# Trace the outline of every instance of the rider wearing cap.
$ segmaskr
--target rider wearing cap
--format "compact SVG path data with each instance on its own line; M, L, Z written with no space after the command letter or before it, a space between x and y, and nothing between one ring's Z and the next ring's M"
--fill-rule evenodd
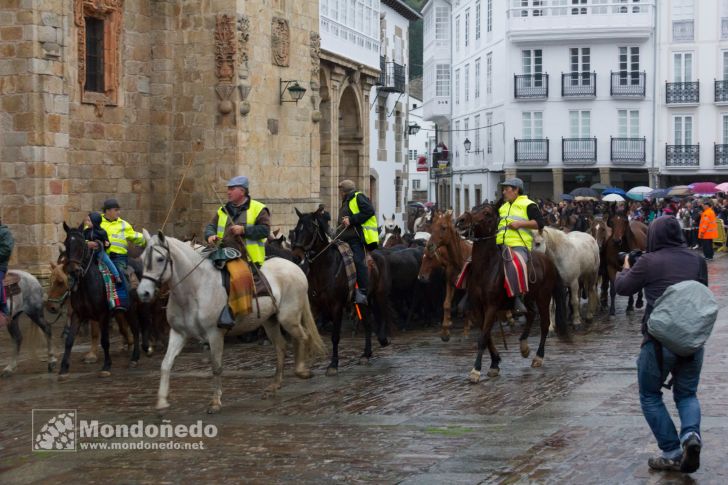
M263 203L249 197L249 179L244 176L236 176L229 180L227 186L228 202L220 208L205 229L205 238L209 245L213 245L222 240L222 247L229 247L237 249L242 254L247 254L247 259L259 267L263 264L265 257L265 242L269 235L271 226L270 213Z
M499 209L499 222L496 243L500 245L506 245L521 256L524 262L528 261L533 242L532 230L542 230L545 225L542 214L537 204L523 194L524 189L523 182L520 178L510 178L499 184L502 188L503 199ZM518 283L509 285L514 293L514 311L525 314L526 310L522 300L522 293L518 293L519 287ZM518 277L512 264L505 264L506 278L511 282L517 281Z
M147 245L142 233L136 232L130 223L120 218L120 205L116 199L111 198L104 201L102 209L103 213L100 225L102 229L106 231L110 244L107 251L111 260L119 270L123 275L128 265L128 242L132 242L141 247Z

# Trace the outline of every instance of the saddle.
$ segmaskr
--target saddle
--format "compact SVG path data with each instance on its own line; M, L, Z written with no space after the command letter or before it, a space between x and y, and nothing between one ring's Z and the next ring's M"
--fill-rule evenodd
M6 298L21 294L21 289L19 285L20 277L17 273L9 272L5 276L3 280L3 286Z
M518 252L507 246L503 246L503 255L505 275L504 284L508 297L528 293L527 260Z

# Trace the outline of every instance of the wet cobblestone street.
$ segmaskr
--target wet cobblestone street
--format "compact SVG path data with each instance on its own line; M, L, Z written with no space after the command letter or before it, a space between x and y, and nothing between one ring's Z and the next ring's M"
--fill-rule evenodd
M45 370L40 351L23 348L16 375L0 380L0 483L282 483L395 483L418 484L535 483L728 483L728 370L728 312L728 258L721 256L709 265L711 285L723 309L708 344L699 392L703 413L702 430L704 445L701 470L690 476L649 471L646 460L658 449L639 408L635 360L639 351L641 310L625 316L626 298L617 298L617 316L609 320L603 310L592 324L570 342L548 338L544 367L534 370L518 350L518 330L506 327L507 351L498 328L493 335L503 358L501 376L472 385L466 380L475 356L475 335L463 339L461 327L455 329L451 342L443 343L434 327L396 334L389 348L375 347L371 366L357 365L364 339L347 331L341 345L341 361L338 377L325 377L326 358L315 362L313 380L301 381L294 376L290 349L282 389L271 400L260 399L273 374L276 359L272 347L226 341L224 360L222 410L217 416L204 413L212 390L211 370L198 346L190 344L177 360L170 381L170 411L163 417L174 425L201 422L218 426L218 436L204 439L204 450L80 450L76 452L32 452L32 409L76 409L78 418L112 424L161 423L155 405L162 355L143 357L138 368L129 369L118 336L112 340L112 378L97 378L100 365L80 362L89 340L81 337L73 353L70 379L62 384ZM0 363L3 367L10 357L10 339L4 330L0 336ZM60 323L53 327L57 353L61 351ZM538 329L528 340L534 353L538 343ZM676 410L668 393L665 400L674 417ZM330 353L330 335L323 335ZM198 441L183 437L180 442Z

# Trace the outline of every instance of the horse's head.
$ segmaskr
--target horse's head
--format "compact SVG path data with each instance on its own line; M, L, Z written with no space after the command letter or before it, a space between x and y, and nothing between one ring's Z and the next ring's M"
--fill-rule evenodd
M532 251L538 252L545 253L547 244L546 243L546 239L544 236L543 231L533 231L533 236Z
M386 215L382 215L383 222L384 234L392 233L394 230L396 226L395 225L395 216L393 213L391 219L387 218Z
M142 302L147 303L153 300L157 289L161 288L163 284L167 283L172 275L173 267L172 253L170 249L169 242L161 230L153 238L145 228L143 232L146 243L146 247L142 255L142 260L144 267L142 279L137 289L137 294Z
M290 235L290 240L292 251L301 261L305 260L306 254L322 244L328 243L328 237L326 233L327 226L326 222L319 219L315 213L301 213L296 207L295 211L299 219L297 224Z
M467 236L472 229L472 215L470 211L466 211L458 217L455 223L455 227L461 236Z
M63 269L63 264L65 261L65 255L62 254L57 263L50 262L51 273L50 274L50 282L47 299L44 305L50 314L58 314L67 296L70 287L69 283L68 276Z
M424 282L429 282L431 275L434 270L443 266L442 255L438 252L442 249L437 248L435 244L430 241L425 244L425 249L418 274L418 280Z
M626 237L629 230L629 222L626 214L622 212L618 212L613 215L610 219L612 231L612 239L616 245L621 245L623 241Z
M471 211L472 217L472 229L473 235L477 238L487 238L496 236L499 219L498 211L494 205L489 203L487 203Z
M605 221L601 220L595 220L591 228L591 234L597 242L599 249L601 250L606 242L612 234L612 231Z
M63 226L66 233L66 238L64 242L65 252L65 257L64 268L67 274L71 274L79 276L83 276L85 265L89 264L88 260L91 256L91 252L88 247L87 242L83 234L83 223L77 228L71 228L64 221Z

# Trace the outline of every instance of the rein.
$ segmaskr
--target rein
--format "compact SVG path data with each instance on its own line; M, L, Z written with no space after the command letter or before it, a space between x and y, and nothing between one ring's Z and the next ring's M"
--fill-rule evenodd
M59 309L58 313L56 317L50 324L55 324L59 320L63 313L61 310L63 306L67 300L70 294L70 290L66 290L60 297L56 298L47 298L46 301L51 303L55 303L59 305Z
M312 263L332 245L343 233L346 229L346 227L344 227L341 231L332 238L325 247L311 258L306 257L308 258L309 263ZM321 236L318 230L317 234L320 238Z

